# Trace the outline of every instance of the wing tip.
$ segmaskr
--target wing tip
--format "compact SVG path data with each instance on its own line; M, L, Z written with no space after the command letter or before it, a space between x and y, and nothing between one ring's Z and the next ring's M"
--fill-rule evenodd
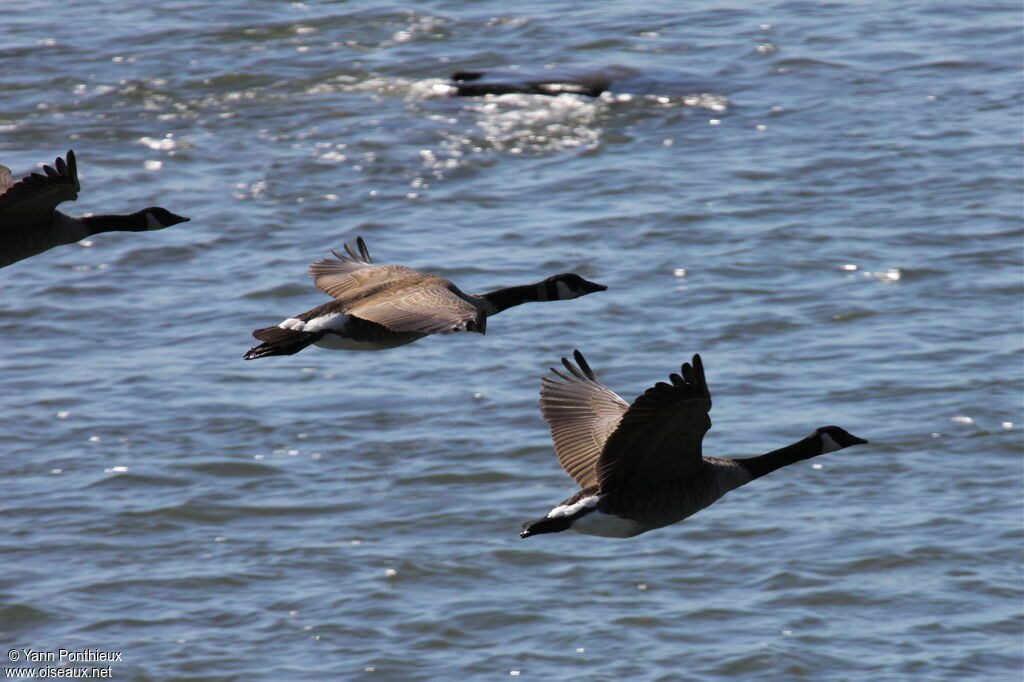
M562 364L576 380L598 382L596 376L583 355L578 349L574 349L573 354L573 358L576 364L566 357L561 358ZM571 381L570 377L565 377L560 371L550 367L550 371L564 379Z
M356 236L355 249L348 243L343 244L344 251L349 255L343 256L332 249L332 252L343 262L351 262L358 263L373 264L373 261L369 254L365 241L361 236Z
M588 378L593 378L593 372L590 367L581 351L574 349L573 356L581 370L586 374Z
M356 241L359 252L365 262L373 264L373 260L369 254L365 241L362 236L358 236Z
M337 249L333 248L328 249L337 261L333 261L326 257L322 258L310 265L308 272L310 276L317 276L318 272L313 272L316 267L318 271L321 267L339 263L358 263L373 264L364 240L361 236L357 236L355 249L348 243L343 243L342 248L343 253Z
M63 158L58 156L55 160L56 171L62 176L66 178L74 185L79 188L77 173L77 163L75 154L73 150L69 149Z

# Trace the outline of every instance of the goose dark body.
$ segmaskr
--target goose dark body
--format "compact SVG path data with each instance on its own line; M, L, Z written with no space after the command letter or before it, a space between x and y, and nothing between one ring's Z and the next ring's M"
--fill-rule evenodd
M525 524L521 537L569 530L608 537L629 537L677 522L712 504L726 493L789 464L866 442L837 426L823 426L793 444L753 458L719 458L702 455L702 439L711 426L710 414L711 400L700 355L682 365L681 372L643 392L630 406L596 378L580 351L574 351L575 364L563 357L565 372L555 369L542 380L540 410L550 426L559 463L582 488L540 519Z

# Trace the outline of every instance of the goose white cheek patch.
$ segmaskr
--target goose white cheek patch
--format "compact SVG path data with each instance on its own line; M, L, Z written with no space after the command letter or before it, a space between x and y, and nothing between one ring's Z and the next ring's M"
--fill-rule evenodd
M842 449L830 435L826 433L821 433L822 453L830 453Z

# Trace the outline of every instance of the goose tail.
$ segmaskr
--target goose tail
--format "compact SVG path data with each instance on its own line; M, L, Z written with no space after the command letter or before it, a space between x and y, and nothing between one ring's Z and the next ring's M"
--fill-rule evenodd
M297 353L318 340L323 336L323 332L307 332L282 328L278 326L273 326L255 330L253 333L253 337L264 342L248 350L243 357L247 360L280 355L291 355Z
M568 530L571 526L574 518L569 516L549 517L546 516L534 521L528 522L523 524L523 529L520 533L520 537L524 539L533 535L560 532Z

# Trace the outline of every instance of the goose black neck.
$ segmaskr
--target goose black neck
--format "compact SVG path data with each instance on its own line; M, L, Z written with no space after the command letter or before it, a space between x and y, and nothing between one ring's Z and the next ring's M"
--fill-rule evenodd
M787 446L756 457L734 460L748 472L752 479L758 478L790 464L823 454L819 438L812 436Z
M508 308L519 305L525 302L545 300L540 297L538 284L523 285L499 289L482 295L482 297L495 308L495 312L500 312Z
M90 235L112 231L146 231L148 227L144 214L139 213L124 215L97 215L79 218L80 223L85 226Z

